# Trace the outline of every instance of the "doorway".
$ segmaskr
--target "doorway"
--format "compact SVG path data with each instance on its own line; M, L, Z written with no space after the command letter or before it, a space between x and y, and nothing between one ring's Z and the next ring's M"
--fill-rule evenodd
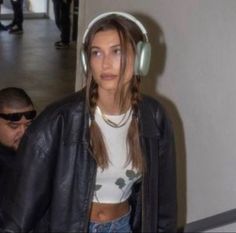
M49 13L49 0L24 0L23 6L24 16L26 18L41 18L48 17ZM1 8L1 18L3 19L7 19L11 18L13 13L12 8L12 6L10 0L4 0L2 5Z

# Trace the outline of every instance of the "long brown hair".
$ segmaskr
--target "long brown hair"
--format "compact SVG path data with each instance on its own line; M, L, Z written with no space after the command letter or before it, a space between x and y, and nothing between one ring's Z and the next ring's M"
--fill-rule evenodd
M127 136L127 142L128 154L127 163L131 162L133 167L142 172L145 167L141 149L139 133L138 114L137 115L138 107L138 103L141 97L140 92L140 77L134 75L127 89L122 88L122 84L127 62L127 56L128 44L132 44L131 45L135 55L137 42L145 40L143 34L138 26L133 22L121 16L115 15L110 15L99 20L91 27L86 37L83 48L87 56L88 64L88 70L86 80L86 99L90 114L91 123L90 126L90 141L94 157L99 167L103 169L107 168L109 164L109 160L107 152L101 131L94 118L97 102L99 98L98 91L98 86L94 80L92 75L90 66L91 44L94 37L97 32L109 30L116 30L119 36L121 45L121 56L120 77L116 94L116 98L118 98L121 110L123 110L127 104L127 99L129 100L133 113Z

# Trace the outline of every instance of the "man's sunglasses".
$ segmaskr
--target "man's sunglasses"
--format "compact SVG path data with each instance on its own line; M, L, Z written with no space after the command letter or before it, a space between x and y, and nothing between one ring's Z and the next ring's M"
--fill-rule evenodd
M27 120L33 120L35 118L36 114L37 114L35 110L33 110L31 111L24 112L12 113L7 114L1 113L0 112L0 117L6 120L11 121L17 121L22 120L20 119L24 116Z

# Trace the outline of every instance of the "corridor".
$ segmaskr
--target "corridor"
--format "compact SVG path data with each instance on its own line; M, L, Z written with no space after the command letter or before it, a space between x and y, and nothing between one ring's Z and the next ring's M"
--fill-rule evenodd
M55 49L54 44L59 38L59 32L55 25L54 21L47 19L26 19L24 22L24 35L12 35L5 31L0 33L0 89L10 86L20 87L25 89L34 102L37 110L40 111L48 104L65 96L73 92L75 83L76 57L76 46L74 41L69 49L61 50ZM2 21L3 24L7 24L7 21Z

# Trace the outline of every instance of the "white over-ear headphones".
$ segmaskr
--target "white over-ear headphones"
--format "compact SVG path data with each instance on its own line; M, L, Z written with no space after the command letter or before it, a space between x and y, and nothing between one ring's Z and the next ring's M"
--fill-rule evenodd
M123 17L135 23L139 28L143 34L145 39L145 41L139 41L136 46L136 55L135 59L134 70L136 75L145 76L148 72L150 64L151 52L151 47L148 39L147 32L145 28L142 23L133 16L130 14L124 12L120 12L114 11L113 12L109 12L99 15L92 20L89 24L83 36L82 44L84 45L88 34L91 28L95 23L101 19L111 15L115 15ZM80 52L81 61L83 68L84 72L87 73L88 69L88 64L86 52L84 50L82 45L82 48Z

